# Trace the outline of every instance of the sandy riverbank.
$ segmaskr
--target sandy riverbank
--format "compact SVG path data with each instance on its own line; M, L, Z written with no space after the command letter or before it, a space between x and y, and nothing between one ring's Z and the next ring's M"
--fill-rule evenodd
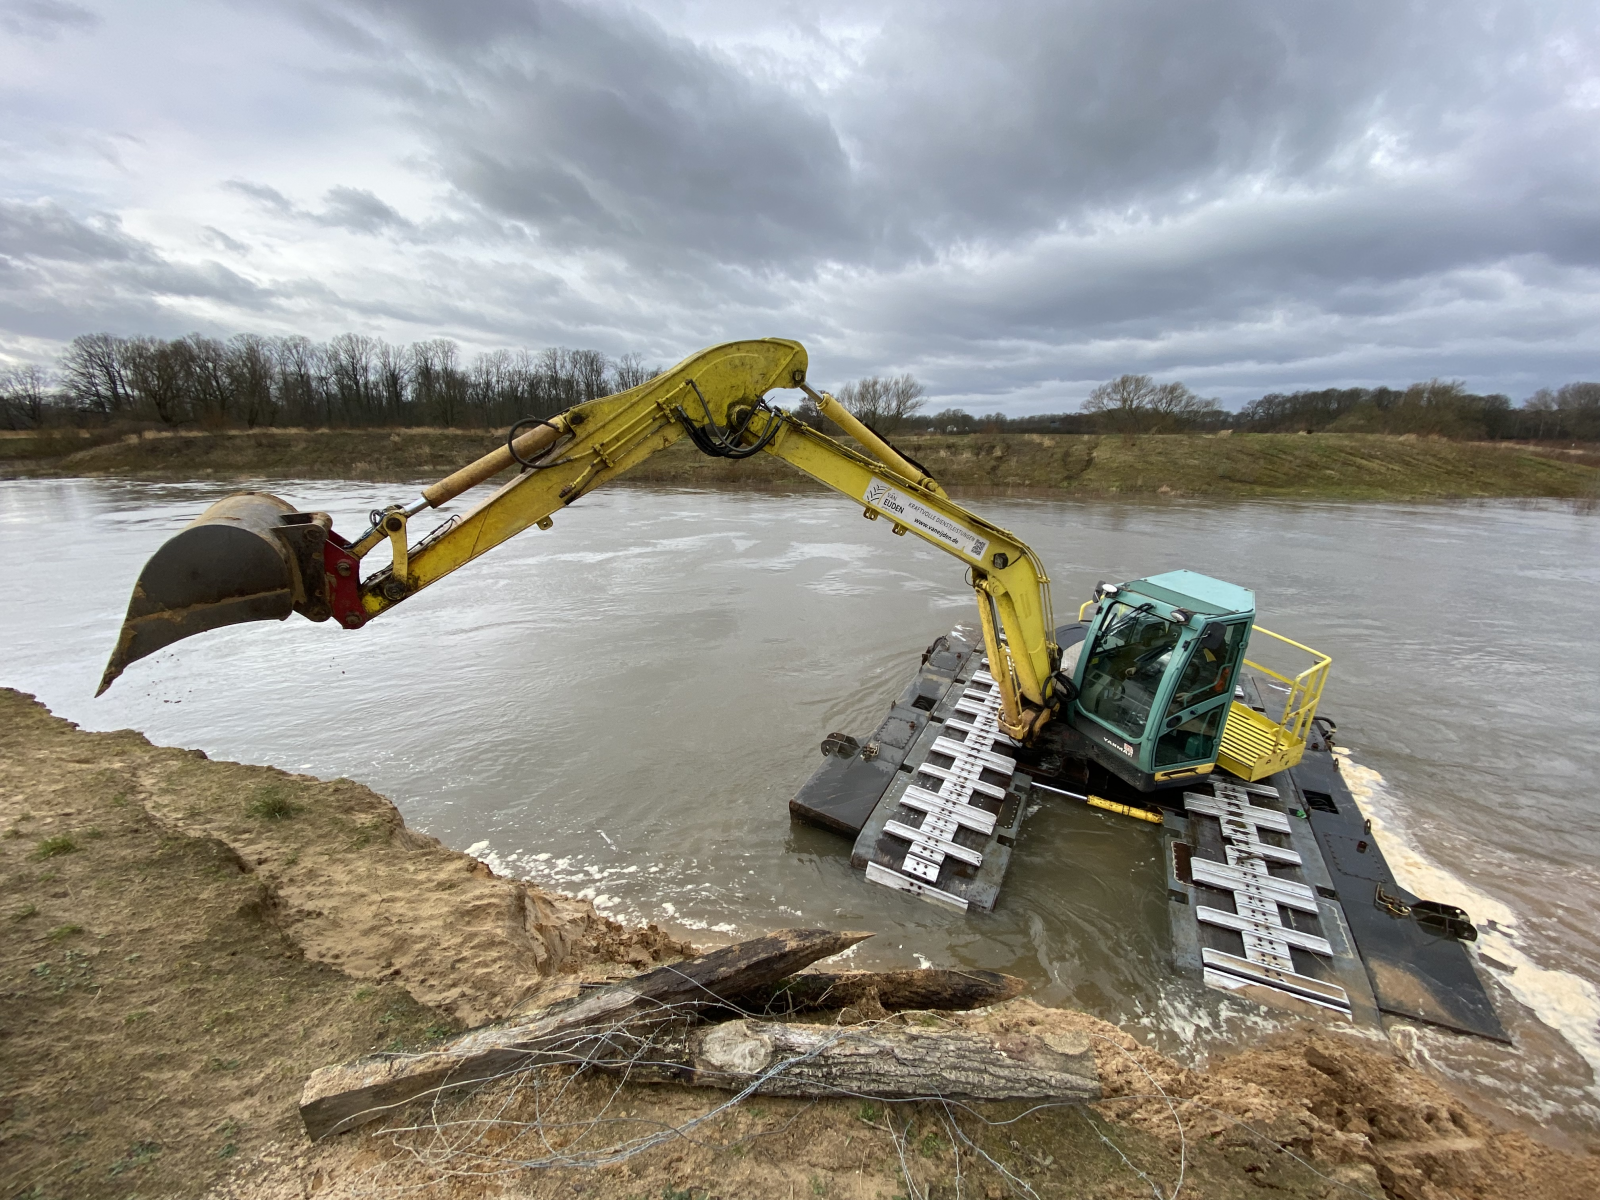
M1409 1200L1600 1195L1600 1156L1567 1154L1495 1126L1382 1043L1307 1029L1192 1072L1094 1018L1017 1001L964 1019L1004 1028L1061 1028L1093 1037L1108 1100L1085 1109L1052 1108L1024 1116L1003 1104L952 1113L935 1106L765 1100L728 1109L647 1151L598 1169L518 1170L516 1164L688 1125L726 1098L703 1090L549 1076L512 1081L437 1108L401 1114L410 1132L349 1135L313 1148L301 1133L294 1103L309 1071L375 1049L404 1050L570 991L579 979L614 978L690 952L664 931L623 929L582 902L495 875L483 864L408 829L388 800L349 780L324 781L151 745L137 733L83 733L17 692L0 689L0 973L6 995L0 1039L0 1151L10 1197L347 1196L414 1187L434 1196L741 1197L883 1197L918 1194L962 1196L1128 1197L1169 1194L1183 1169L1182 1196L1391 1196Z

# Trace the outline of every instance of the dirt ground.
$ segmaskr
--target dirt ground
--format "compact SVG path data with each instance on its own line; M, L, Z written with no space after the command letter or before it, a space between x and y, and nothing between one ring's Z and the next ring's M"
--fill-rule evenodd
M152 746L136 733L84 734L17 692L0 692L0 1200L78 1197L583 1197L643 1200L842 1197L1394 1197L1400 1200L1576 1200L1600 1195L1600 1157L1567 1154L1491 1124L1381 1042L1308 1029L1191 1072L1095 1018L1018 1001L970 1015L842 1013L843 1017L1090 1035L1108 1098L1088 1107L731 1099L726 1093L548 1069L524 1074L313 1147L305 1140L294 1105L309 1071L374 1050L407 1051L475 1023L534 1007L582 979L615 978L690 951L659 930L624 930L580 902L495 876L482 864L407 829L387 800L348 780L328 782Z

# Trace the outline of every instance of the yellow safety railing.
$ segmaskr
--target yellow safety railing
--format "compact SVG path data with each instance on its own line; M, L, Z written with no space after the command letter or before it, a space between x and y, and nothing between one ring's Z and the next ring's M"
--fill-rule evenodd
M1288 687L1282 715L1277 721L1238 702L1232 705L1219 750L1218 765L1251 782L1298 764L1331 667L1330 656L1259 626L1252 629L1312 658L1311 665L1292 677L1247 657L1243 665L1281 683Z
M1255 624L1253 633L1263 634L1312 658L1311 665L1291 678L1246 657L1245 666L1290 686L1282 716L1277 723L1291 736L1303 743L1316 712L1331 664L1330 656Z

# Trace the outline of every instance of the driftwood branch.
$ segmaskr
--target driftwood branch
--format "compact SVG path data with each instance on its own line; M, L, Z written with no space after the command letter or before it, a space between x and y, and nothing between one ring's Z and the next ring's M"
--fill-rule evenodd
M727 1007L738 996L767 988L802 968L847 949L871 934L812 930L783 930L655 970L518 1020L474 1030L433 1051L414 1055L375 1056L313 1072L303 1091L299 1110L312 1141L377 1120L410 1100L477 1085L534 1065L593 1061L632 1052L666 1022L685 1024L698 1010Z
M794 975L771 986L741 995L737 1001L743 1012L763 1015L795 1013L825 1008L841 1008L875 1002L886 1012L913 1010L963 1011L995 1004L1020 996L1027 986L1021 978L991 971L928 968L894 971L810 972Z
M1091 1100L1100 1097L1100 1084L1088 1035L991 1034L961 1029L923 1029L884 1023L843 1026L813 1025L736 1020L692 1031L672 1045L651 1045L649 1063L627 1063L630 1080L652 1082L671 1082L780 1096L817 1097L857 1095L892 1099L937 1096L955 1099L1008 1100Z

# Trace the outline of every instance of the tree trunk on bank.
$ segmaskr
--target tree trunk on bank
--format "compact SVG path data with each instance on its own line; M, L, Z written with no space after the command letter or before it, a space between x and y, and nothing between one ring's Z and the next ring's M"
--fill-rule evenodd
M692 960L663 967L521 1019L474 1030L433 1051L403 1056L374 1056L313 1072L303 1091L299 1110L312 1141L374 1121L413 1099L477 1085L532 1066L629 1056L658 1031L675 1023L683 1030L701 1010L727 1007L739 996L767 988L813 962L838 954L871 934L818 930L784 930L724 948Z

